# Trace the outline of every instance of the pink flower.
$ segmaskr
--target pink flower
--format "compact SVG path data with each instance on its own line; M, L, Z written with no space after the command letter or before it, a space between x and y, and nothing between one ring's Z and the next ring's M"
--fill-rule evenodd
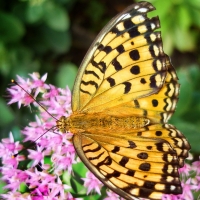
M12 134L10 131L9 138L6 138L2 139L2 143L0 143L0 157L2 157L12 155L17 153L22 149L22 145L19 144L19 142L14 142L14 139Z
M39 73L35 72L33 74L29 74L33 80L31 86L32 89L36 89L34 97L35 99L40 92L42 92L43 93L45 89L49 89L49 87L46 83L45 85L45 82L47 78L47 73L41 77L41 80L40 77Z
M1 197L3 197L3 199L14 200L33 200L30 195L31 194L26 193L22 194L19 192L9 192L6 194L1 194Z
M37 147L37 151L31 150L32 149L27 150L29 151L28 159L29 158L33 160L32 166L36 166L37 164L42 162L43 164L44 155L45 157L45 152L41 150L44 150L38 146Z
M183 176L189 176L189 172L191 171L191 166L188 164L186 162L182 168L179 168L179 173Z
M40 111L36 117L34 122L30 122L28 127L27 125L22 132L25 137L24 141L30 141L32 142L29 148L27 157L32 161L32 168L29 164L22 167L27 167L27 170L23 171L17 168L19 167L19 162L26 157L17 154L24 147L18 143L20 142L15 142L11 133L10 138L2 140L0 144L0 155L3 165L1 169L2 175L2 179L7 182L6 188L7 188L14 192L5 194L4 197L9 199L12 196L18 196L15 198L24 199L20 193L14 193L19 188L21 183L24 183L28 188L29 192L26 198L33 197L34 200L39 199L66 199L68 193L67 191L70 187L62 182L59 176L67 169L71 174L72 168L72 164L75 163L75 151L72 145L68 140L71 136L70 132L65 134L59 132L55 127L57 118L63 114L70 115L67 113L71 113L71 93L67 87L67 91L45 83L48 74L46 74L40 78L39 73L34 73L30 75L31 79L24 79L19 76L17 78L17 83L20 85L15 85L8 89L11 99L8 104L18 102L19 109L21 105L28 106L33 103L33 106L38 107ZM48 156L55 157L54 162L49 159L50 163L45 163L45 158ZM40 102L36 103L34 99L39 95L43 97ZM30 147L36 147L34 150ZM61 102L60 99L64 99ZM40 107L41 104L44 107ZM22 84L23 88L20 87ZM20 153L25 152L25 150Z
M200 175L200 161L196 161L192 163L192 169L198 174L196 175Z
M84 179L84 185L87 189L87 194L88 194L93 190L95 190L99 195L101 194L100 190L103 185L101 181L99 181L89 170L86 174L86 178L82 178L83 181Z
M26 181L27 177L28 177L24 171L8 167L2 167L2 180L7 180L8 182L8 184L3 188L11 189L9 190L16 191L18 189L19 189L21 183Z
M183 197L188 200L193 200L194 198L193 197L192 190L195 190L199 187L197 186L192 184L191 180L193 179L189 178L185 183L182 183L183 191L182 197Z
M107 190L106 192L108 196L105 198L103 199L106 200L119 200L120 199L119 195L110 190Z

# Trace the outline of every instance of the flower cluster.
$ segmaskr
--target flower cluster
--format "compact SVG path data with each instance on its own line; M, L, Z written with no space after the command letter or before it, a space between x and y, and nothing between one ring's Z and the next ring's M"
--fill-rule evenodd
M72 169L72 165L77 163L75 151L73 146L69 139L72 137L72 133L60 133L56 126L56 119L58 119L62 116L69 116L71 113L71 92L67 86L66 89L56 88L55 86L45 83L48 74L46 74L40 78L39 73L32 73L28 79L24 79L17 75L17 85L14 85L7 89L10 96L10 100L7 104L18 103L19 108L23 105L34 109L38 109L38 115L35 116L35 122L30 122L28 126L24 128L21 132L24 136L24 142L29 141L33 142L27 148L18 142L20 141L15 142L12 133L10 133L9 138L3 139L0 145L0 157L2 161L2 165L1 169L2 179L7 185L3 188L8 190L7 194L0 195L5 199L31 199L35 200L50 199L54 200L61 199L74 199L70 193L71 189L70 185L66 184L62 176L66 170L69 176L73 176ZM94 182L89 186L90 190L97 190L99 194L102 183L92 181ZM23 155L27 149L28 154L26 157Z
M32 73L28 79L24 79L17 75L17 85L14 85L7 89L10 96L10 100L7 104L18 103L19 108L23 105L34 109L38 109L38 115L35 116L35 121L31 123L20 132L24 135L24 142L29 141L33 142L28 148L19 143L19 141L15 141L11 132L9 138L3 139L0 145L0 156L2 163L1 172L2 176L1 178L6 184L5 189L9 191L1 195L2 198L7 199L21 200L26 199L34 200L53 199L51 200L64 199L71 200L76 199L72 196L75 194L77 198L86 196L94 191L100 196L103 184L90 172L86 170L86 177L79 180L81 188L78 192L73 190L72 185L69 179L79 173L80 169L76 171L73 168L79 161L76 156L74 147L70 141L72 134L68 132L66 133L60 133L56 126L56 120L63 116L68 117L71 113L71 93L68 87L62 89L46 83L47 74L41 77L38 73ZM182 179L183 195L164 195L162 200L193 200L195 196L200 189L200 161L195 161L191 165L186 164L179 171ZM119 200L121 198L110 190L106 190L107 196L105 199ZM68 177L68 181L65 180L64 175L67 171ZM27 156L23 155L27 149Z

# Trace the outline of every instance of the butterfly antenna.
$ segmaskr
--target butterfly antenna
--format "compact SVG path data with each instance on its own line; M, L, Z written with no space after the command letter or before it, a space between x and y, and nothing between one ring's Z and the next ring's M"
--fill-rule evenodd
M27 146L29 147L27 147L26 147L20 151L16 154L14 154L14 158L15 157L20 154L27 149L35 145L35 142L48 132L51 130L55 130L53 129L58 127L54 126L52 127L51 128L47 130L35 140L34 141L30 141L32 142Z
M28 92L19 84L13 79L10 81L20 87L23 91L31 97L43 110L44 108L44 112L45 111L53 118L57 121L58 119L55 118L51 113L47 111L47 109L38 102L33 96L34 95L32 95Z

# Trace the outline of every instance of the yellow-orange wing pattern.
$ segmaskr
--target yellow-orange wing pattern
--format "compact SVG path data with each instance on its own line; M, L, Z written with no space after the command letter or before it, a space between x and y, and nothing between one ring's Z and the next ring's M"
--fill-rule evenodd
M84 116L91 114L105 116L112 116L114 120L128 116L135 116L139 118L143 117L149 120L149 123L143 127L135 129L125 129L121 128L113 130L109 128L95 130L95 126L87 131L77 132L73 137L73 142L78 155L84 163L105 185L125 199L140 199L140 197L152 199L161 199L163 194L180 194L182 190L179 177L178 168L182 167L184 160L188 155L188 151L190 146L184 136L174 126L167 124L168 120L174 112L178 98L179 92L179 87L177 75L168 57L163 51L161 36L160 32L153 31L160 27L158 17L148 18L147 13L155 9L149 2L141 2L132 5L110 21L106 27L101 31L87 53L80 67L74 86L72 98L72 111L74 116L83 112Z

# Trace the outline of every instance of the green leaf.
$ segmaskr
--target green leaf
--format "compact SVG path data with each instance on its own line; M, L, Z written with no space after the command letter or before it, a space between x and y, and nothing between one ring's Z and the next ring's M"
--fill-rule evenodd
M26 16L26 21L29 23L34 23L38 21L43 17L44 13L44 11L43 4L37 4L29 3L28 7L27 5Z
M7 189L5 189L3 188L7 185L6 184L1 178L2 178L2 174L1 173L0 180L0 194L6 194L7 193Z
M28 189L25 183L22 182L20 185L19 191L22 193L23 193Z
M44 27L40 30L42 31L41 34L42 34L41 41L43 42L42 46L43 44L47 50L49 47L49 49L58 53L62 53L68 51L71 45L71 38L69 32L59 32L49 28L50 27Z
M1 41L0 43L0 73L2 73L4 75L8 75L10 71L10 66L9 62L10 64L9 58L9 54L6 47L5 46Z
M176 15L177 13L176 23L179 25L180 29L185 30L189 29L189 28L192 24L192 20L190 15L189 12L188 8L183 4L183 5L181 5L177 7L177 10Z
M200 19L199 21L200 17L200 11L194 8L191 10L191 14L193 19L194 24L196 24L199 28L200 26Z
M57 83L58 87L65 88L66 88L67 85L71 90L72 90L74 83L77 73L77 68L74 64L70 63L66 63L62 64L59 68L59 72L57 73L55 78Z
M173 33L175 46L181 51L190 51L194 50L195 46L196 46L195 41L196 43L196 37L191 30L188 29L186 30L180 28L182 27L176 26Z
M191 151L194 152L200 152L200 144L199 146L200 136L199 132L200 128L200 125L197 125L193 123L190 123L190 122L178 119L174 120L173 119L173 123L177 125L176 126L186 137L191 145Z
M192 96L194 89L191 78L189 75L188 70L184 68L181 68L178 72L179 82L181 85L179 99L178 106L175 114L178 116L182 115L188 111L191 108Z
M5 13L1 11L0 14L0 23L1 21L0 30L0 40L5 43L11 42L15 42L21 39L25 32L24 26L23 25L14 15Z
M0 112L1 110L0 115L1 122L0 126L3 126L9 123L14 120L14 116L9 106L9 104L8 106L2 98L0 98Z
M60 6L49 1L47 1L45 5L45 10L44 17L47 24L51 29L58 31L64 31L68 30L70 21L67 13L65 9Z
M79 162L73 165L73 171L77 172L75 173L77 174L82 178L84 178L86 175L86 173L88 170L83 163L84 162Z
M168 16L172 9L171 10L172 4L169 0L167 1L162 1L158 0L154 1L156 0L150 0L152 1L148 1L151 2L156 9L155 11L149 13L150 18L151 17L155 17L153 16L158 15L162 22L163 20L164 22L164 18L165 20L167 15Z

